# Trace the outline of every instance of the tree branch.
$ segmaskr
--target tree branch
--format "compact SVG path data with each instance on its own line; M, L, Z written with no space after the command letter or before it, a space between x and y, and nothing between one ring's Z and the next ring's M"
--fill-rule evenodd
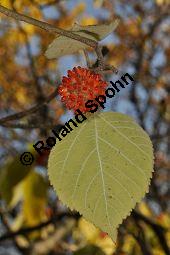
M1 209L0 207L0 218L2 222L3 225L10 234L10 228L8 222ZM15 239L15 237L12 237L12 240L14 245L18 251L22 254L24 254L24 249L20 247Z
M15 11L9 9L1 5L0 6L0 12L8 16L20 21L24 21L25 22L33 25L45 30L49 32L56 33L63 36L79 41L93 48L96 48L98 44L96 41L92 40L82 36L76 34L70 31L65 30L60 28L55 27L47 23L37 20L26 15L21 14Z
M5 117L1 119L0 120L0 125L2 125L6 122L13 120L20 119L39 110L42 107L47 104L53 99L57 96L58 92L58 88L46 98L44 100L42 103L38 104L27 110L22 111L18 113L16 113L12 115Z
M164 233L166 232L166 228L162 227L162 226L157 224L148 218L141 214L135 211L133 211L132 213L132 217L133 216L135 220L142 220L143 222L147 224L152 228L159 240L160 244L166 255L170 255L170 250L167 243Z
M53 224L57 222L60 222L63 218L67 217L70 218L79 219L80 217L79 213L75 214L68 212L64 212L66 213L61 213L55 216L49 220L45 222L41 223L38 225L31 227L26 227L14 232L8 232L0 237L0 242L5 241L5 240L13 238L19 235L24 235L29 233L35 231L39 230L51 224Z
M105 65L103 56L101 50L101 46L96 41L74 33L75 32L70 31L55 27L45 22L37 20L26 15L21 14L13 10L11 10L1 5L0 6L0 12L6 15L6 16L14 18L14 19L19 21L23 21L27 23L31 24L47 31L53 33L61 35L81 42L91 47L95 50L98 60L99 66L97 67L99 68L93 71L97 72L95 71L100 72L110 70L116 73L117 73L117 71L113 66Z
M6 122L8 123L0 124L0 125L6 128L15 129L22 129L26 130L27 128L27 130L34 129L52 129L54 126L54 124L50 123L52 124L38 123L34 124L28 123L24 124L26 123L10 123Z

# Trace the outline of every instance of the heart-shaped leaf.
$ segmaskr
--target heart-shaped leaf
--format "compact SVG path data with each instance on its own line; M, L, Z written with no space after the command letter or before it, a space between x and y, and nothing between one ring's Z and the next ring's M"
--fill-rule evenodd
M153 151L152 144L149 137L141 127L130 117L121 113L105 112L92 117L85 121L73 130L62 141L55 145L50 154L48 167L50 179L61 201L69 207L78 211L88 220L105 232L107 232L114 241L116 240L116 233L117 228L122 221L142 198L148 189L153 168Z

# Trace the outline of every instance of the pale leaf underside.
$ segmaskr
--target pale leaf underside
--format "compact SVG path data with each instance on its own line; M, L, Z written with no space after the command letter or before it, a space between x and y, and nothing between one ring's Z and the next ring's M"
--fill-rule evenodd
M76 128L52 149L49 159L48 169L50 180L54 187L61 201L70 208L78 211L88 220L103 231L107 232L114 242L116 239L117 228L122 221L142 198L148 189L153 169L153 151L152 144L149 137L141 127L131 118L121 113L105 112L92 117L81 124Z
M45 56L49 59L55 58L59 58L60 56L72 54L80 50L85 49L89 46L86 44L64 36L57 36L53 41L48 47L47 51L45 52ZM96 25L82 26L75 24L71 30L73 32L78 35L97 41L99 41L103 39L109 34L116 28L118 24L118 19L107 24Z

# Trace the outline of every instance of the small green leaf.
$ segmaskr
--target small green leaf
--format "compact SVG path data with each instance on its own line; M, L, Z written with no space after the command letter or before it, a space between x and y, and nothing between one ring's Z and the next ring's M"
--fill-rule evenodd
M61 201L72 209L79 211L84 217L105 232L115 241L117 233L117 228L122 221L142 198L148 189L153 169L153 151L152 144L149 137L141 127L130 117L121 113L105 112L92 117L85 121L77 127L52 149L49 159L48 169L50 180L54 187Z
M48 59L57 58L64 55L72 54L80 50L90 47L83 43L73 39L65 37L66 36L57 36L53 41L48 47L47 52L46 50L45 55ZM118 24L118 20L116 20L106 24L97 25L81 26L77 24L75 24L71 30L73 32L78 35L97 41L99 41L103 39L109 34L116 28Z

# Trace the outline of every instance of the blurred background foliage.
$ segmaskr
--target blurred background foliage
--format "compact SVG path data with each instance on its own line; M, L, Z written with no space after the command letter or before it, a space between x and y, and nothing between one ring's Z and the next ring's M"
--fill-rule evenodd
M30 149L37 140L45 140L53 126L58 127L71 117L72 113L66 110L58 97L49 103L40 108L33 114L27 114L22 118L0 123L0 254L37 254L114 255L157 255L170 254L170 160L170 27L170 0L164 0L129 1L121 0L90 0L84 1L72 0L68 1L56 0L1 0L0 4L9 8L47 22L61 28L68 29L76 22L82 25L100 24L106 21L110 21L118 17L121 21L115 32L102 41L104 55L107 63L115 66L123 73L129 72L135 77L135 84L120 92L114 99L108 102L106 110L118 111L132 115L151 137L155 152L155 170L149 192L143 200L119 228L117 244L113 244L109 237L79 216L76 212L71 212L60 203L48 181L47 170L48 154L35 155L36 159L33 165L25 168L19 161L20 154ZM0 118L28 109L33 105L40 104L60 83L61 77L66 74L67 70L77 65L86 66L86 59L83 52L49 61L44 56L44 52L54 36L38 28L28 24L15 21L0 14ZM96 57L93 51L89 49L88 53L91 64L95 63ZM107 81L117 79L116 75L106 73L105 77Z

